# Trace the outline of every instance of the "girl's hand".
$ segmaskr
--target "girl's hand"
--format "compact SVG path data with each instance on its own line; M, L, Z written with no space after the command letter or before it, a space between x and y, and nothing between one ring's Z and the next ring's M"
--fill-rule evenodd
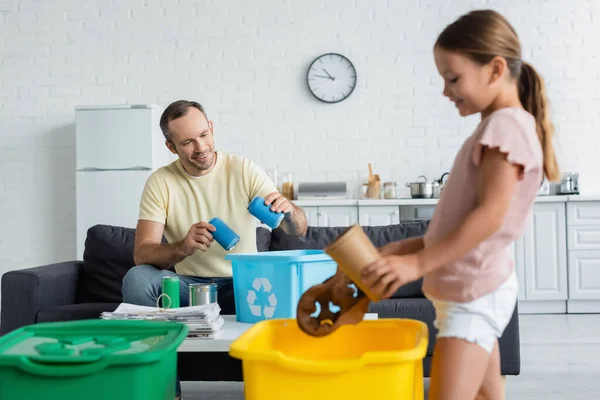
M366 285L376 294L385 299L390 297L404 284L420 279L423 275L420 265L419 258L413 253L408 255L387 255L364 268L362 272L362 282Z

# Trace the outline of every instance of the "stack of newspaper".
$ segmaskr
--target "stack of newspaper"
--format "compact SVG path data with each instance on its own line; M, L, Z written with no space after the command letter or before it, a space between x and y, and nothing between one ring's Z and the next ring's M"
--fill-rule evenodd
M184 323L188 326L188 338L211 339L218 337L223 329L224 320L220 314L221 307L216 303L205 305L175 308L171 309L164 309L153 307L141 306L127 303L123 303L113 312L103 312L100 319L125 320L146 320L169 321Z

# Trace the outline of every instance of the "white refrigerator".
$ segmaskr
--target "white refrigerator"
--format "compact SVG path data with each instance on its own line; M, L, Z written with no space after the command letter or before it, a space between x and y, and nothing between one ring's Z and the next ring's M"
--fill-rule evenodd
M135 228L137 223L141 195L146 181L153 171L177 159L165 146L165 140L159 125L159 120L163 109L154 105L107 105L105 106L76 106L75 111L76 139L76 211L77 259L83 259L84 246L88 229L97 224L103 224Z

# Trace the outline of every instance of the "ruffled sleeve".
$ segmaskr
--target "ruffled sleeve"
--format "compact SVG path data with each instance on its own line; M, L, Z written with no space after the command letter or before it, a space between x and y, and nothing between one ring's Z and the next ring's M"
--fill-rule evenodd
M501 114L490 116L488 121L483 130L473 149L472 160L475 165L479 166L481 162L484 146L491 148L499 148L500 152L507 154L507 159L510 163L522 166L522 173L526 174L531 171L540 168L541 164L541 149L535 147L535 142L531 139L538 140L535 131L535 125L526 124L511 115Z

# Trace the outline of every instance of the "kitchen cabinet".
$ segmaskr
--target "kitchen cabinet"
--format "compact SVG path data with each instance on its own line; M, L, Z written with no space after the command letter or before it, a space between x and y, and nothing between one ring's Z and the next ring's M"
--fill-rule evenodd
M600 201L592 201L590 202L578 202L569 204L568 209L569 226L600 226Z
M431 220L433 216L435 209L435 205L401 205L400 208L400 220L403 222L407 222L425 220Z
M569 252L569 299L590 300L600 300L600 250L575 250Z
M331 227L346 227L358 223L358 207L354 206L318 206L318 226Z
M537 313L600 313L600 196L540 196L534 205L533 212L522 237L510 246L509 250L514 260L519 286L519 311L524 314ZM364 226L380 226L430 218L436 204L436 199L398 199L377 201L369 200L313 201L299 202L306 213L311 226L347 226L357 223Z
M535 203L532 215L522 237L513 244L512 248L519 285L519 311L523 314L554 313L565 313L567 309L568 290L566 216L565 202L549 203Z
M305 212L309 226L318 227L337 227L341 226L346 227L358 223L358 206L301 206L302 210Z
M567 303L568 313L600 313L600 202L596 201L567 204L568 245L568 264L569 298Z
M523 248L525 280L525 301L530 302L531 308L525 302L525 311L538 311L565 313L566 309L566 301L568 297L566 225L566 211L564 203L542 203L534 205L533 213L523 237ZM540 300L546 303L539 304Z
M312 226L315 227L319 226L318 223L318 207L316 206L304 206L306 207L301 207L305 214L307 219L308 226Z
M364 206L359 208L359 221L362 226L380 226L398 224L400 223L400 206Z

